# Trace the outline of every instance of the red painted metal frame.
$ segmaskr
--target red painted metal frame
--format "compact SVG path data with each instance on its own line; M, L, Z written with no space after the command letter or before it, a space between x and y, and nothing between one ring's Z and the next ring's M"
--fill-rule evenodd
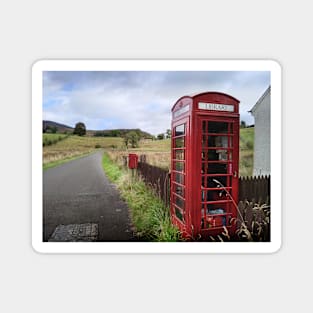
M186 148L189 144L190 140L189 132L190 134L189 125L189 117L181 117L175 120L172 124L172 142L171 147L172 145L171 154L171 178L172 176L171 183L171 215L173 224L177 226L186 237L187 237L190 232L190 217L188 213L187 215L186 208L186 204L190 201L189 198L190 194L186 190L186 186L188 179L188 175L186 171L188 167L189 153L185 149L184 160L184 170L182 173L184 177L184 184L180 184L174 181L173 177L176 172L174 165L175 164L174 151L175 151L174 144L176 138L175 133L175 128L181 125L185 125L184 146ZM181 185L184 189L185 207L184 214L183 219L184 217L184 222L182 221L176 216L175 211L176 206L174 200L175 198L174 185Z
M227 223L226 226L231 234L235 232L235 224L230 224L230 218L237 218L237 210L235 205L238 201L239 141L239 101L233 97L224 93L214 92L206 92L197 95L181 97L175 104L172 109L173 116L172 121L172 134L171 167L172 176L171 183L171 217L173 224L177 226L186 238L204 238L208 236L220 234L223 230L223 223ZM185 123L185 150L184 183L180 187L184 187L184 196L179 200L184 202L184 213L183 220L176 215L177 207L174 200L180 196L174 193L179 184L174 179L175 170L174 166L176 161L174 160L175 127ZM203 148L201 142L203 137L202 126L203 121L207 122L227 123L227 133L204 133L206 139L209 136L222 136L227 137L227 147L207 147ZM229 153L227 153L227 160L201 161L202 149L207 150L223 150L232 152L232 159L229 161ZM221 187L205 188L201 186L202 177L221 177L226 176L227 187ZM231 112L202 109L198 107L199 102L233 105L234 110ZM217 173L201 174L202 162L207 167L212 163L226 164L226 174ZM207 196L209 191L225 191L225 188L232 197L226 196L221 200L210 201L202 199L204 193ZM210 214L202 213L202 208L210 204L218 206L223 204L227 208L225 214ZM216 224L216 227L206 228L202 224L207 222L203 218ZM231 129L232 124L232 133L230 133Z

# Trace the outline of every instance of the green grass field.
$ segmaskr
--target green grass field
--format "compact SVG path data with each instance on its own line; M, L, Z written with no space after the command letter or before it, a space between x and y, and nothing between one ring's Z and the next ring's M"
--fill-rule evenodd
M71 135L66 138L55 143L50 145L45 145L43 148L43 165L45 169L47 166L56 165L63 161L75 158L90 153L96 149L100 148L111 149L121 149L123 144L123 139L115 137L89 137L85 136L81 137L76 135ZM52 135L62 136L58 134L43 134L43 141L48 138L54 136Z
M242 176L252 176L253 170L253 164L254 132L254 128L252 127L250 128L244 128L240 129L240 142L239 163L239 175Z
M170 151L171 147L171 139L157 140L148 140L150 139L141 141L138 148L134 148L128 149L131 153L145 154L147 163L156 166L166 169L169 169L170 165L170 161L171 153Z
M46 133L44 134L43 135L43 146L46 146L56 144L57 142L62 140L69 136L68 135L62 134L56 134Z
M171 152L170 154L171 141L170 139L160 140L141 140L138 148L130 148L126 150L123 139L118 137L98 137L66 135L54 134L43 134L43 142L48 140L52 141L55 140L55 143L48 145L44 145L43 150L43 162L44 168L56 165L63 161L78 157L90 153L98 148L103 148L109 150L111 158L116 160L129 153L145 154L147 158L147 162L152 165L158 166L169 170ZM254 128L242 128L240 131L240 153L239 176L251 176L253 169L253 154ZM59 140L60 135L66 137L63 137Z

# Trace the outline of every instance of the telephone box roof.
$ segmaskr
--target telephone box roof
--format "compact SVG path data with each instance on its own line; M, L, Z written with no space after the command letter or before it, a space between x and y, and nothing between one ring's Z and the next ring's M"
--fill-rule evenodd
M172 112L173 111L176 105L177 104L178 104L181 99L186 98L192 98L192 99L199 96L203 95L212 94L216 94L224 96L231 98L237 102L239 103L240 101L234 97L228 94L222 92L214 91L203 91L205 92L200 92L187 95L185 95L181 97L177 100L172 108Z
M188 97L195 98L193 97L199 96L205 94L218 94L226 96L232 98L237 101L239 102L239 100L232 96L228 94L222 92L212 91L203 91L205 92L200 92L191 94L189 95L185 95Z

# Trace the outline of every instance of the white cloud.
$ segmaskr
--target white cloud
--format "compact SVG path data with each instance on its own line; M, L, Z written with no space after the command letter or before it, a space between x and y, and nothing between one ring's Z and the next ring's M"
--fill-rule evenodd
M270 75L266 72L45 72L44 79L44 95L43 118L73 126L79 121L84 122L88 129L139 128L155 135L165 131L170 128L171 116L171 109L177 99L184 95L196 92L213 90L228 93L241 101L240 105L241 117L249 124L253 123L253 119L247 111L251 109L270 83Z

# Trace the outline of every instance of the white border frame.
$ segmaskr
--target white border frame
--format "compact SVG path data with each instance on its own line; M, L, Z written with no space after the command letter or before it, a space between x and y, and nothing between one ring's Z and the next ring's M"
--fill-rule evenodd
M157 253L169 253L173 254L182 253L194 254L201 253L272 253L280 250L282 233L281 224L281 204L281 144L282 140L281 133L282 126L281 121L281 67L276 61L270 60L39 60L32 66L32 245L35 251L42 253L142 253L146 254ZM43 228L42 220L42 104L43 71L271 71L271 121L275 121L275 124L271 123L271 242L182 242L172 243L116 242L95 242L89 243L73 242L59 243L42 241Z

